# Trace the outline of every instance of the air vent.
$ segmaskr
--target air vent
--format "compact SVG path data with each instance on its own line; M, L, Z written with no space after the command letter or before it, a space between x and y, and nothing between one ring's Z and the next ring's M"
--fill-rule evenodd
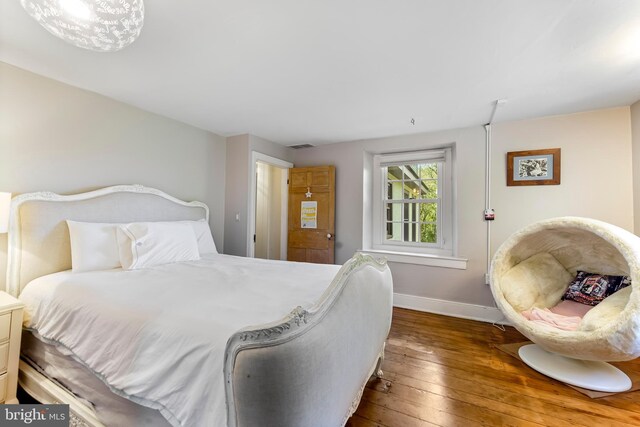
M309 148L314 147L314 145L308 144L298 144L300 145L295 145L289 146L290 148L297 149Z

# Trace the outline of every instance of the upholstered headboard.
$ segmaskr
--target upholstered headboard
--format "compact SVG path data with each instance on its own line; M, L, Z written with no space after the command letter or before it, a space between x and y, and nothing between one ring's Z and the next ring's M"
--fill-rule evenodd
M66 220L93 222L120 223L143 221L190 220L208 219L209 214L208 207L200 202L184 202L156 189L135 185L120 185L74 195L60 195L48 192L22 194L12 200L9 228L9 240L7 274L7 292L18 297L25 285L35 278L71 268L71 256L69 234Z

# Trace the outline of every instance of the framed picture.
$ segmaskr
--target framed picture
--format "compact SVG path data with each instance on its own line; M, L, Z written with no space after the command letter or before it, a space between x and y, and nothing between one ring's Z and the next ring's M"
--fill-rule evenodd
M561 157L561 151L559 147L553 149L549 149L509 152L507 154L507 186L555 185L560 185Z

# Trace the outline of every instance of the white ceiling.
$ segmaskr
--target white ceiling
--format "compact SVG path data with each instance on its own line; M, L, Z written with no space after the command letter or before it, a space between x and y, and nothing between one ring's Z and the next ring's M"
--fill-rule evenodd
M495 99L509 99L497 112L496 122L626 105L640 99L640 0L329 0L146 0L145 26L138 41L117 53L97 53L76 48L50 35L25 13L17 0L1 0L0 5L0 60L32 71L226 136L248 132L287 145L299 143L317 144L470 126L487 123Z

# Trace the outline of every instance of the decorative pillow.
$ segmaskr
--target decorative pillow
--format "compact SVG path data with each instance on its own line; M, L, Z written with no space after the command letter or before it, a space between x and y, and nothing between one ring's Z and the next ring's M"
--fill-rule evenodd
M629 301L632 290L632 287L627 287L607 298L599 304L586 313L580 325L579 330L584 331L590 331L598 329L611 322L616 321Z
M117 224L80 222L67 220L70 236L72 264L72 269L73 273L80 272L112 269L121 267L120 261L116 233Z
M500 285L505 298L514 309L520 312L535 307L550 307L560 300L566 288L566 284L571 280L572 276L550 253L539 253L521 262L504 274L500 281Z
M192 224L180 221L174 222L151 222L123 224L117 228L117 239L119 247L119 257L122 267L129 270L176 262L196 260L200 259L197 240Z
M181 221L191 225L193 229L197 239L198 247L200 255L209 254L217 254L218 252L213 239L211 230L209 225L207 221L203 219L204 220L192 221Z
M574 279L561 299L566 300L571 300L588 305L595 306L607 297L613 294L619 290L630 285L631 281L629 277L625 276L604 275L600 274L578 271Z

